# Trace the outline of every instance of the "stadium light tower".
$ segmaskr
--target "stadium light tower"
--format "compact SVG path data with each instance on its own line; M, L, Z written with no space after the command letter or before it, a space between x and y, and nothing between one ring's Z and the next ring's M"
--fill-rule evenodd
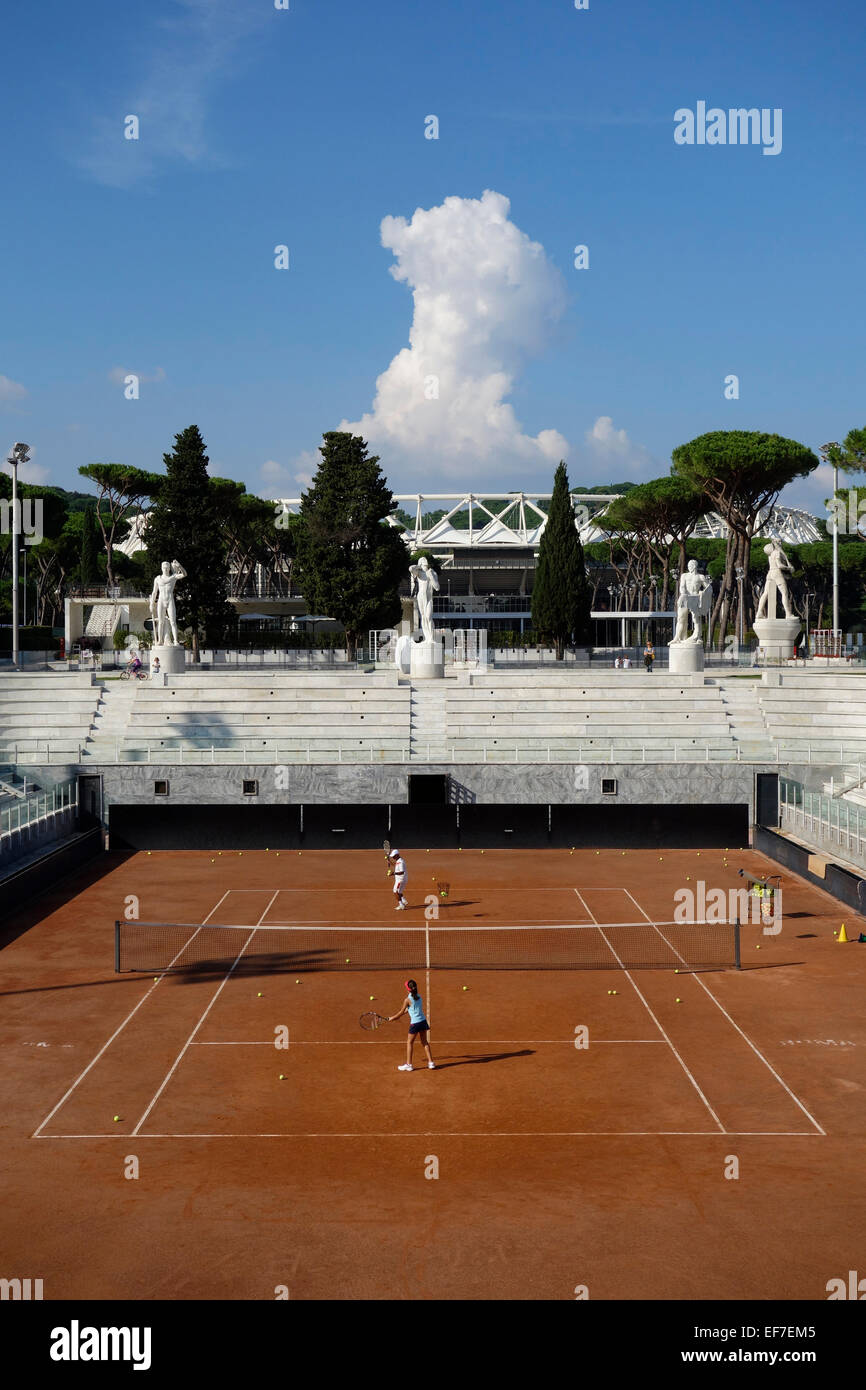
M29 445L17 441L12 447L6 461L12 472L12 661L13 669L18 669L20 662L18 624L19 620L18 567L19 536L21 531L17 493L17 469L20 464L26 464L30 457Z

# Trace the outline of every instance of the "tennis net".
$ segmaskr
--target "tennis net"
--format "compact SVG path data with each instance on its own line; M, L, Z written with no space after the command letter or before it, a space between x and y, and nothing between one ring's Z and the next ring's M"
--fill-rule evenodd
M591 969L688 969L740 967L739 922L500 925L443 925L432 923L411 927L311 925L249 926L139 922L123 920L115 923L115 969L119 972L197 972L257 974L311 971L417 970L422 968L498 970Z

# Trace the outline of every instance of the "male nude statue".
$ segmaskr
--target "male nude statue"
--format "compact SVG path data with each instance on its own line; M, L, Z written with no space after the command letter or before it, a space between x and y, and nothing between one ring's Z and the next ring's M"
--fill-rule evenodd
M186 572L177 560L170 562L162 562L160 574L155 577L150 602L150 611L154 624L154 645L178 645L174 591L177 582L187 577ZM169 625L171 630L171 643L166 641Z
M775 602L773 613L768 612L768 604L773 584L783 600L785 618L789 619L794 617L791 604L785 572L794 573L794 568L790 563L781 546L777 541L773 541L763 549L768 559L768 574L760 599L755 619L768 618L776 619Z
M701 642L701 617L708 612L711 599L711 585L708 577L698 572L698 562L693 559L688 562L688 567L680 577L676 629L671 645L687 642ZM687 633L690 611L692 618L692 631ZM699 601L689 604L689 598Z

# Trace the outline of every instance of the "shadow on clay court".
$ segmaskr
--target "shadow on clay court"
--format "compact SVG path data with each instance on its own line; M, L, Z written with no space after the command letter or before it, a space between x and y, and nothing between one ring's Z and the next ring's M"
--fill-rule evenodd
M534 1055L533 1049L524 1049L517 1052L479 1055L463 1054L456 1058L450 1058L445 1061L436 1060L436 1069L440 1070L451 1067L473 1064L487 1063L501 1061L519 1057L526 1057Z

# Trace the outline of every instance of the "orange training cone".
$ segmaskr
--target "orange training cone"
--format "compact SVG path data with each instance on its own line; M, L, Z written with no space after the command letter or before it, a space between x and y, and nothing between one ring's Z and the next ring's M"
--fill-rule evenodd
M843 923L838 933L837 940L840 943L848 943L849 939L846 933L845 924Z

